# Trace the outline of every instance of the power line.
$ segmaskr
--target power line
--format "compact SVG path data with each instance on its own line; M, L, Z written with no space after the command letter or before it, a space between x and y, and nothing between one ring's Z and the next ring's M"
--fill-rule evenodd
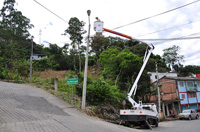
M148 19L161 15L168 13L173 11L187 6L195 3L200 1L200 0L199 0L192 2L181 6L176 8L174 8L170 10L157 14L143 19L141 19L131 23L117 27L111 30L113 30L118 29L123 27L128 26L132 24L134 24Z
M189 36L197 35L200 34L200 32L196 33L195 33L183 36L179 37L179 38L183 38ZM168 42L173 41L175 40L165 40L165 42L158 42L153 44L155 45ZM197 37L197 39L198 39L198 38ZM181 39L179 39L179 40L180 40Z
M194 21L180 25L168 28L156 31L145 34L137 36L135 37L140 37L152 34L164 31L171 29L177 28L183 26L187 25L192 23L199 22L200 20L196 20L198 21Z
M54 15L63 21L67 23L69 23L64 19L62 18L52 11L37 1L35 0L34 1L41 6Z
M176 40L183 40L196 39L200 39L200 36L196 37L192 37L178 38L167 38L153 39L138 39L136 40L147 41L163 41Z

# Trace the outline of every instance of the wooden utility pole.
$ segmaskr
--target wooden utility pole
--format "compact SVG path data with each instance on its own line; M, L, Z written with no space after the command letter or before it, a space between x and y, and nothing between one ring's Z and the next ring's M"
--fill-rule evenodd
M30 63L30 78L29 83L33 82L32 81L32 66L33 52L33 37L31 37L32 42L31 43L31 50Z

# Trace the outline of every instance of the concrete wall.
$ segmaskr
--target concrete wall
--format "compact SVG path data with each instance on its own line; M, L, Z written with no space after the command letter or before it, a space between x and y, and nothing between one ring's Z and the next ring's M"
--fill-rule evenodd
M197 103L197 98L195 97L193 98L188 98L189 103Z
M187 93L179 93L179 96L181 100L181 104L188 104ZM183 96L182 95L186 96L184 97L186 98L182 98Z
M187 90L186 91L185 81L178 81L178 88L179 92L186 92ZM180 85L183 84L183 86Z
M200 91L198 92L196 92L197 99L200 104Z

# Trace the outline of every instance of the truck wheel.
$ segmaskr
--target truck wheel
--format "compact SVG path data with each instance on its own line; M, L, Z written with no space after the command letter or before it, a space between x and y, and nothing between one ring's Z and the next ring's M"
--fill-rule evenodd
M198 116L197 114L196 119L199 119L199 115Z
M130 127L130 123L127 121L125 121L125 126Z
M191 120L191 116L189 116L188 120Z

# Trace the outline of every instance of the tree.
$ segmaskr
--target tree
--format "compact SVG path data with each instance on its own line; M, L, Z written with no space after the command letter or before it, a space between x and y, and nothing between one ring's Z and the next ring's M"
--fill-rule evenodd
M192 75L193 74L200 74L200 66L191 65L187 65L187 66L181 68L180 71L180 76L184 76L183 77Z
M34 26L31 24L30 25L30 20L24 16L23 16L21 12L16 10L14 7L14 6L16 2L15 0L5 0L4 3L3 7L2 7L0 16L2 17L1 26L2 28L7 30L11 30L13 34L26 37L26 38L29 37L30 33L29 35L28 29L30 29Z
M35 70L39 71L43 71L47 69L50 69L51 68L51 64L49 60L47 58L43 58L38 61L34 62L33 66Z
M79 72L81 72L81 57L80 46L82 43L83 36L81 36L87 32L84 29L84 25L86 24L82 21L79 21L79 19L75 17L74 17L70 19L68 25L69 23L69 27L65 30L64 36L65 35L69 34L70 36L70 40L72 41L71 44L75 49L76 45L78 46L79 58Z
M126 48L122 51L121 52L115 48L108 48L107 50L103 51L100 55L100 60L99 58L100 63L103 67L102 74L107 78L113 78L111 79L115 80L115 84L116 86L119 80L120 82L120 84L123 88L128 86L129 88L131 84L132 84L134 79L136 76L142 61L141 61L140 57L136 55L131 52Z
M118 61L116 56L119 54L119 51L115 48L116 49L112 48L108 48L108 49L102 52L99 57L100 57L99 60L100 63L102 67L103 66L102 73L103 77L104 75L106 79L115 77L118 72L119 74L119 61Z
M69 55L67 55L68 53L68 46L70 45L66 44L62 47L60 47L56 44L49 44L49 47L46 47L44 50L44 54L47 54L49 57L51 64L51 69L58 70L66 70L70 69L71 63L71 61Z
M175 45L171 47L163 50L164 52L163 56L171 69L172 70L173 69L175 65L180 65L180 62L183 62L184 56L179 54L180 50L180 47L179 46L175 46Z
M27 44L31 44L31 40L27 38L30 36L28 30L32 28L33 26L34 25L30 24L30 20L24 16L23 16L21 12L16 10L14 7L16 1L14 0L5 0L2 8L0 11L0 15L1 19L0 24L0 45L1 51L0 56L2 56L4 58L2 63L4 63L5 67L5 69L10 68L12 68L13 64L14 61L26 58L26 56L29 56L26 47L28 47Z

